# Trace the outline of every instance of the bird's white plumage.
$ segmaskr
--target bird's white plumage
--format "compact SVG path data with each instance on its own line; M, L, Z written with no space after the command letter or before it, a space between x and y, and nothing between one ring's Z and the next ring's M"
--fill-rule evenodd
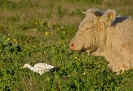
M21 68L28 68L33 71L40 74L41 76L44 72L48 72L49 70L55 68L53 66L45 63L38 63L33 66L35 67L32 67L32 66L28 64L23 64L25 65Z

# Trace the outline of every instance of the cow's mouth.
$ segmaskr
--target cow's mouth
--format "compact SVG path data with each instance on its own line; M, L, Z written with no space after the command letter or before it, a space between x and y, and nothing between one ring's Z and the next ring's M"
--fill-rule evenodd
M91 53L91 49L86 49L84 48L80 50L73 50L79 53L85 52L89 55L91 55L92 51Z
M79 50L75 50L73 51L80 52L85 52L90 53L90 49L81 48L83 49Z
M84 48L80 51L82 52L86 52L86 49Z
M80 53L81 52L86 52L86 50L84 48L79 50L73 50Z

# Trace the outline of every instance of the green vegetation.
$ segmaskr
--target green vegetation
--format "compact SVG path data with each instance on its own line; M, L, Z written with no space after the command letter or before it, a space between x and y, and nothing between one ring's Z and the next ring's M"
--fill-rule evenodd
M131 70L125 72L121 75L117 75L109 70L107 61L102 57L89 56L85 53L78 53L74 51L70 50L69 45L68 47L70 41L76 33L78 29L79 22L83 19L84 15L81 12L89 8L96 7L101 8L99 9L105 10L109 8L115 9L119 14L128 15L133 15L132 9L133 7L133 0L115 0L115 3L111 0L56 0L53 1L47 0L0 0L0 91L133 91L133 71ZM47 73L43 74L42 76L27 69L20 69L25 63L29 63L33 65L39 62L47 63L56 67L56 69Z

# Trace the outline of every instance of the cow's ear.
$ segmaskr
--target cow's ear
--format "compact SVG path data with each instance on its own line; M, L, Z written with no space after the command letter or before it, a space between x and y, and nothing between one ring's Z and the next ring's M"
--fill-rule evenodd
M102 17L102 18L105 23L106 24L110 26L113 22L114 20L115 22L116 15L116 11L114 10L109 9L107 10L106 10L103 16Z

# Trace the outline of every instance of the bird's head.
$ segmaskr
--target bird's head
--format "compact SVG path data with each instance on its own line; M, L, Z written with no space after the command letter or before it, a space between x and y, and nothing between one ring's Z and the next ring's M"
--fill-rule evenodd
M24 68L29 68L30 65L27 63L28 64L24 64L23 68L22 66L21 69Z

